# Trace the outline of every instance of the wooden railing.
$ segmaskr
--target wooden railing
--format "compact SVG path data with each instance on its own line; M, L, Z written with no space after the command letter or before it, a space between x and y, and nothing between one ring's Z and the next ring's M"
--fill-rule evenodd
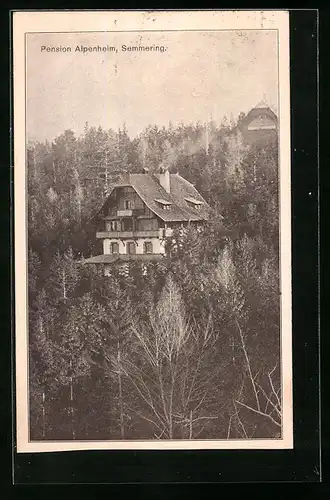
M146 238L159 237L161 236L159 230L155 230L143 231L138 230L134 231L111 231L97 232L96 234L96 238L107 238L112 239L133 238Z

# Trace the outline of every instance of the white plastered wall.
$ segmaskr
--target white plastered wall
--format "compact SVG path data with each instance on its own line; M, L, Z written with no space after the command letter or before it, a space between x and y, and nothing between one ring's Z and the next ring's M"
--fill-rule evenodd
M144 242L152 242L153 248L153 254L165 254L165 241L155 237L151 238L139 238L135 240L131 240L129 239L125 240L115 239L103 239L103 254L110 254L111 243L118 243L119 247L119 254L127 254L126 243L130 241L135 241L136 245L136 254L144 254Z

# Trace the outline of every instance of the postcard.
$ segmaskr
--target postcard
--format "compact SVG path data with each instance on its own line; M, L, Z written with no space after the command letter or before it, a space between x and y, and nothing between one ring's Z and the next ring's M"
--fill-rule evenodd
M217 11L18 11L13 13L14 212L16 441L18 452L37 452L109 449L293 449L291 319L291 242L289 16L287 11Z

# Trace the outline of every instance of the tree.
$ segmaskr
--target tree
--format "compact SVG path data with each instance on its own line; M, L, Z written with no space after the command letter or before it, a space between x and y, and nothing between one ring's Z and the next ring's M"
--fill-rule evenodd
M38 289L38 282L41 272L41 262L38 254L31 249L29 249L28 254L28 287L29 293L30 307L32 307L36 298Z
M239 134L230 134L229 120L217 125L209 123L206 149L205 126L201 123L164 127L149 126L135 139L130 138L124 125L119 131L86 126L83 136L77 138L72 131L66 131L49 143L32 143L28 145L29 289L30 393L34 436L46 438L113 439L145 436L150 437L274 437L280 428L270 420L269 415L279 423L280 376L279 365L279 279L277 141L247 147ZM79 265L80 255L89 256L93 248L98 253L93 217L103 203L106 187L110 190L119 171L139 172L142 165L149 167L151 174L163 165L180 174L193 183L212 207L212 215L200 232L189 226L175 233L165 242L171 257L142 266L137 262L127 264L127 274L114 267L111 277L105 278L100 269ZM108 181L100 180L98 174L105 169Z
M264 278L263 265L258 269L253 254L254 242L245 236L242 241L235 245L240 248L240 253L235 256L235 247L233 243L226 247L219 261L214 277L225 294L217 292L217 286L213 285L214 294L220 298L219 308L222 312L221 322L223 333L226 322L228 322L230 341L233 348L233 365L231 370L237 380L226 394L232 394L232 403L228 402L228 435L233 435L232 422L236 420L236 432L246 438L257 437L271 437L277 434L281 426L280 381L278 377L279 373L276 369L279 358L279 329L275 326L278 319L275 312L275 324L273 324L273 313L269 309L265 309L261 297ZM276 310L276 301L271 307Z
M242 390L239 398L233 401L236 410L235 403L252 413L260 417L268 423L270 422L276 428L281 430L282 426L282 422L281 387L280 382L276 388L273 379L273 374L277 368L277 364L267 373L268 385L264 383L257 379L259 374L255 374L252 370L250 359L244 339L244 337L238 320L236 320L237 327L245 360L246 378L249 382L253 392L254 398L254 402L250 403L252 397L248 398L248 404L244 401L243 403ZM244 430L245 437L253 437L248 435L242 422L240 422L242 427ZM254 425L253 436L256 432L256 425ZM259 426L259 436L262 432ZM279 437L280 433L276 432L277 436ZM272 431L270 435L275 435ZM238 415L237 409L235 414Z
M148 324L141 324L137 322L131 327L132 337L130 348L120 360L114 360L128 380L139 399L139 407L129 407L132 412L150 425L153 433L151 437L172 439L179 438L196 438L212 419L219 418L210 411L215 401L214 387L212 381L218 371L218 367L212 367L211 360L216 339L212 326L211 317L203 326L195 324L186 314L179 290L172 278L168 277L160 299L151 312Z
M234 192L234 193L239 190L244 186L244 165L243 161L248 150L248 146L244 142L241 133L237 132L236 134L230 134L227 139L227 147L225 155L225 181L228 189Z
M126 290L121 289L119 280L115 276L111 276L107 282L104 282L104 277L101 278L103 282L100 287L95 290L104 308L104 326L106 333L103 338L102 342L93 348L93 360L104 372L108 381L112 386L116 386L117 390L112 390L113 401L111 403L119 418L120 438L125 439L126 417L126 408L124 394L124 387L123 374L120 366L122 354L128 342L128 334L133 315L131 303ZM113 365L113 356L115 356L117 362L116 366Z
M58 250L53 259L47 286L49 290L49 295L54 297L54 301L65 301L73 296L80 278L79 273L79 268L74 258L73 252L70 247L62 256Z
M31 430L32 436L39 436L45 439L49 437L50 425L49 418L50 412L46 412L53 394L62 384L65 377L65 366L63 366L61 349L54 339L54 332L59 323L58 311L51 306L46 294L45 289L41 289L36 298L36 310L34 314L30 313L29 322L29 341L30 345L29 356L30 398L30 414L31 422L34 422L33 418L36 418L36 422L40 422L40 426L33 424Z

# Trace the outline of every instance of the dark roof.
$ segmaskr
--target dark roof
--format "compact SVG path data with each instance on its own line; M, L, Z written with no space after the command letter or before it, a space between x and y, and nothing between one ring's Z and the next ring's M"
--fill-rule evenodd
M128 174L122 182L115 185L105 204L107 204L111 195L118 187L131 186L141 198L148 208L164 221L172 222L189 221L202 221L207 219L210 211L210 207L192 184L178 174L170 174L170 193L167 193L160 183L156 175L145 174ZM185 200L191 198L200 203L198 211ZM171 205L170 210L164 210L161 205L165 203Z
M273 120L277 124L278 120L277 116L273 110L264 102L262 102L250 110L240 123L240 124L236 125L229 131L228 135L231 135L239 133L246 134L246 129L250 122L256 118L260 117L260 116L264 115Z
M272 119L277 123L277 117L273 110L269 107L263 106L265 107L258 107L252 108L242 121L242 124L246 124L248 123L255 118L260 116L261 115L265 115Z
M101 254L96 256L85 259L80 263L85 264L97 264L102 263L100 264L112 263L118 261L135 261L139 260L148 261L156 261L160 260L165 256L162 254Z

